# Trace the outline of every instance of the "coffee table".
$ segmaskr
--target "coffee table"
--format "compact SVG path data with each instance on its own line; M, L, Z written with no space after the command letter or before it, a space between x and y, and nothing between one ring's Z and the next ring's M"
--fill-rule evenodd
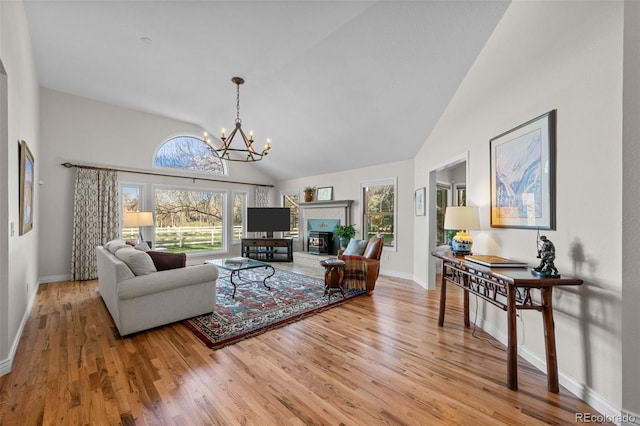
M235 298L237 285L247 283L260 282L260 280L249 280L240 276L240 272L243 271L260 268L270 269L270 273L261 280L263 285L270 290L272 289L267 285L266 280L272 277L275 273L275 269L269 263L251 259L247 259L241 263L229 262L231 258L224 258L222 259L207 260L206 263L214 264L219 268L230 272L229 277L230 281L234 288L232 298ZM234 281L234 277L236 278L238 282Z

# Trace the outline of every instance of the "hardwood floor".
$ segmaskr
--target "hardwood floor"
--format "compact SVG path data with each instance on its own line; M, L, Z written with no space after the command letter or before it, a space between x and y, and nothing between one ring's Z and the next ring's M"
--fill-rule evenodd
M575 413L597 413L563 388L558 395L546 391L546 376L523 360L519 364L519 392L506 388L506 354L499 343L478 329L475 334L489 339L493 344L475 337L462 326L461 298L458 289L449 289L446 327L437 327L438 291L428 292L410 281L380 276L373 298L364 296L301 321L213 352L207 348L180 322L122 339L118 336L110 316L97 291L97 281L52 283L41 285L10 374L0 378L0 425L82 425L95 424L154 425L254 424L321 425L414 425L469 424L496 425L575 424Z

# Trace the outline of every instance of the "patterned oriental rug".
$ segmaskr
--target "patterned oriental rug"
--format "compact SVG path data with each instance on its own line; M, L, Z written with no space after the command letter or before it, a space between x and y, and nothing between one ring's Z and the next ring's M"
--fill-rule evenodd
M217 305L214 313L199 316L182 322L211 349L216 349L291 323L346 302L352 298L366 293L365 291L350 289L345 290L345 298L338 292L334 292L330 298L324 294L324 280L277 269L275 275L266 281L271 290L264 287L262 282L265 272L261 269L240 272L243 279L256 281L238 284L235 299L232 298L233 288L227 275L217 279Z

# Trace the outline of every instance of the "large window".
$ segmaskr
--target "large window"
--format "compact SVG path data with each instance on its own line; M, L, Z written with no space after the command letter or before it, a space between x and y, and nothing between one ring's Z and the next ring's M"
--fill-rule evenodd
M156 220L155 247L165 248L169 251L182 252L217 251L222 250L225 246L224 217L226 193L218 191L206 191L190 189L166 188L155 188L155 214Z
M224 164L212 147L202 140L191 136L180 136L167 140L158 150L154 159L154 166L157 167L179 169L184 171L208 173L209 174L225 174Z
M232 196L233 198L233 243L239 243L245 234L245 229L246 206L247 194L244 192L236 192L234 191Z
M395 221L396 201L396 178L370 182L362 183L363 215L363 238L368 239L379 233L383 234L385 241L385 246L392 247L396 247L396 225Z
M283 236L288 237L299 238L299 197L297 191L293 192L281 192L281 199L282 207L286 207L290 208L290 231L283 234Z

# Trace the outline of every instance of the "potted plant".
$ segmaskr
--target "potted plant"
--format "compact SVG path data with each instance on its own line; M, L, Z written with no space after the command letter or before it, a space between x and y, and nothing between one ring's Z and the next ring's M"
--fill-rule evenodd
M305 202L309 202L312 201L314 192L316 188L311 186L308 186L304 188L303 191L305 194Z
M335 231L340 240L340 244L342 248L346 248L351 238L353 238L357 232L354 225L336 225Z

